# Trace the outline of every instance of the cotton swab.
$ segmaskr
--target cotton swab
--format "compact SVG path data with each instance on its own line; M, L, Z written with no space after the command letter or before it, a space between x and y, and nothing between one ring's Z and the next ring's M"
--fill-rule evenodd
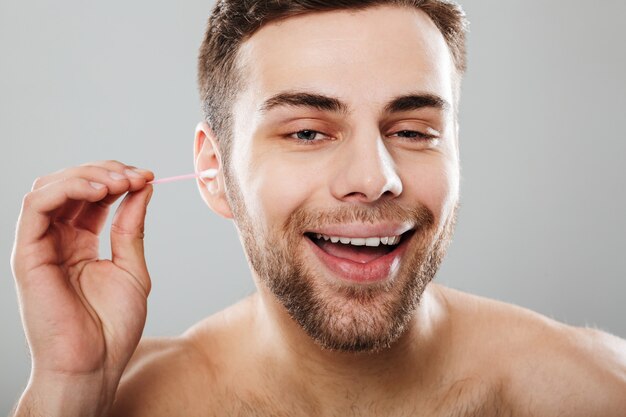
M208 169L206 170L190 174L176 176L163 178L154 180L147 183L153 185L157 184L173 182L181 180L197 178L214 178L217 174L217 169Z

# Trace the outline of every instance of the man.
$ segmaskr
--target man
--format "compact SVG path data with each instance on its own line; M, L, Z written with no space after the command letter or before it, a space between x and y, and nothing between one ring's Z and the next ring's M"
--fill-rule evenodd
M464 67L464 17L458 6L438 0L392 1L229 1L216 5L200 54L199 79L207 120L197 126L195 141L196 170L217 169L217 178L198 181L201 195L212 210L236 223L259 292L194 326L178 339L139 341L144 323L150 280L143 255L143 221L150 196L152 173L110 160L67 169L38 179L23 203L12 262L33 362L31 380L15 411L17 416L205 416L209 415L302 416L557 416L626 416L626 342L600 331L570 327L520 308L466 294L430 283L445 253L454 226L459 192L458 128L456 112ZM112 260L98 260L97 243L110 204L128 191L114 218L111 232Z

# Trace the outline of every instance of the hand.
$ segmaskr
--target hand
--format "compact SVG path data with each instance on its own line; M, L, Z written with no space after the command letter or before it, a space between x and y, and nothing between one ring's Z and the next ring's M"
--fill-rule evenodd
M143 228L146 209L153 187L145 184L155 176L149 171L135 170L117 161L107 161L87 164L63 170L36 180L31 192L25 196L18 224L11 265L17 285L22 317L32 357L31 385L39 381L52 381L56 378L84 380L88 377L102 383L100 389L115 390L122 373L138 343L145 323L147 298L151 286L143 252ZM110 205L128 191L116 212L111 229L111 260L98 259L99 235L106 221Z

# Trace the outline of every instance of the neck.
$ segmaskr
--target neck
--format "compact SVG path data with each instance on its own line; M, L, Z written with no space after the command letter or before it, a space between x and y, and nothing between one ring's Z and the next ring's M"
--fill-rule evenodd
M410 384L415 388L416 380L429 380L423 377L433 371L440 361L442 354L442 331L446 315L443 303L436 285L429 284L423 294L419 305L415 310L405 331L389 348L374 352L343 352L324 349L317 345L287 313L275 297L261 286L257 301L257 317L260 324L259 349L272 365L272 369L288 374L286 380L296 379L317 392L311 394L328 402L334 396L345 398L346 391L360 392L366 387L369 396L378 389L381 395ZM341 386L343 390L336 390L337 386Z

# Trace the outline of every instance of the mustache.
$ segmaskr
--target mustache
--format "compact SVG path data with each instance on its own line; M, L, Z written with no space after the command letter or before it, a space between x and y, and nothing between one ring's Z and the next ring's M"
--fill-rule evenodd
M308 230L317 229L329 225L348 223L367 223L374 224L387 221L412 224L415 229L431 227L435 222L435 217L431 210L422 204L410 207L405 207L395 202L388 200L384 200L371 205L347 205L324 209L313 209L301 207L294 211L284 223L283 229L288 236L303 233Z

